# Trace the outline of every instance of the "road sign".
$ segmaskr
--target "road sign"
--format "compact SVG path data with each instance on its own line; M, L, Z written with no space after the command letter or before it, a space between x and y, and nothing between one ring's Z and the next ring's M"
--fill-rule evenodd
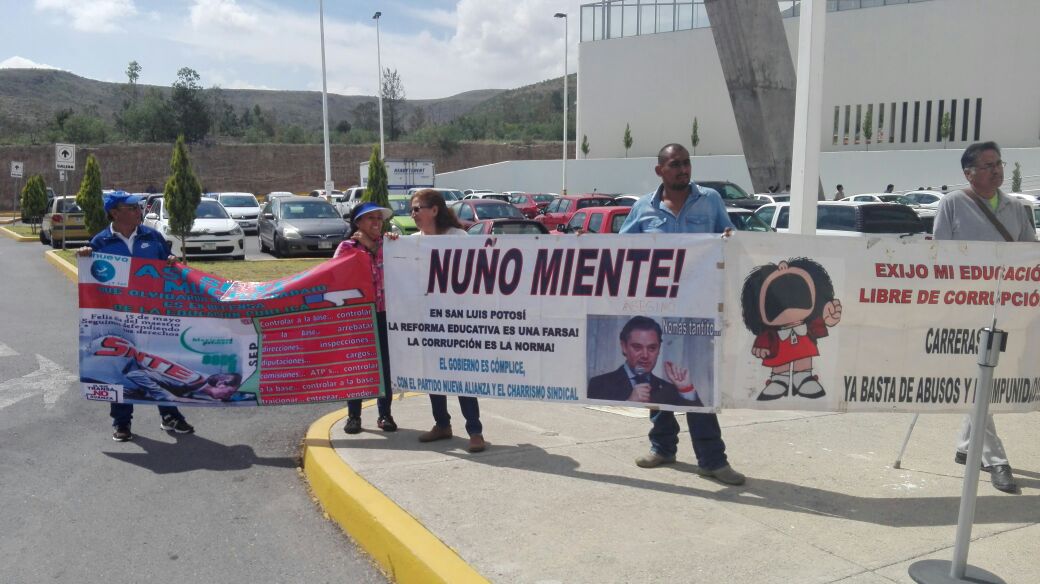
M11 161L11 178L23 178L24 164L25 163L17 161Z
M74 171L75 169L75 145L71 144L55 144L55 153L56 169Z

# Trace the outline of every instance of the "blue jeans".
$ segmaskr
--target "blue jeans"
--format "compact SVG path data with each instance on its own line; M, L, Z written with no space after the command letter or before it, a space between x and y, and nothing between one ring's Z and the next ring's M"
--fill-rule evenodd
M392 390L387 321L385 312L376 312L376 329L379 341L382 376L384 381L385 395L377 399L378 417L389 417L391 414ZM361 413L362 399L348 400L347 407L349 417L360 417Z
M466 420L466 430L469 435L482 434L482 425L479 418L479 406L477 398L464 396L459 396L458 400L464 417ZM443 395L436 395L432 394L429 396L436 425L442 427L449 427L451 418L447 409L447 397Z
M699 413L687 412L686 416L695 454L699 466L708 470L715 470L728 464L717 415L712 413ZM662 456L675 456L678 444L679 423L675 420L675 412L660 410L649 413L653 425L649 435L652 451Z
M133 416L134 404L118 403L112 403L110 406L110 415L113 420L113 427L117 427L124 426L129 427ZM169 406L158 406L159 415L162 417L169 415L178 420L183 420L185 419L177 407Z

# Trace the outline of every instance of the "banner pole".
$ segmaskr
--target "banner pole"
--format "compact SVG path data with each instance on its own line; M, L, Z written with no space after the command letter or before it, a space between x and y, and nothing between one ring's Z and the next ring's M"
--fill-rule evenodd
M979 568L966 565L972 527L974 521L983 443L987 422L993 378L993 371L999 360L999 353L1006 349L1007 333L996 328L996 318L992 326L983 329L978 356L979 371L972 420L972 428L969 441L952 561L938 560L921 560L910 565L908 573L915 582L926 584L965 582L984 584L1004 584L1004 580L993 574Z
M906 449L912 433L919 417L919 413L915 413L906 432L906 434L897 458L893 464L893 469L901 469L901 461Z

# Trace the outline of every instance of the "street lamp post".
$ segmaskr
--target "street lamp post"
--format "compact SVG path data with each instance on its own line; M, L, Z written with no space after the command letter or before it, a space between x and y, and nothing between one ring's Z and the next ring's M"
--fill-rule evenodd
M331 192L334 188L334 183L331 177L331 164L329 131L327 97L326 70L323 13L323 0L319 0L321 47L322 73L322 97L323 119L324 141L324 159L325 175L324 188L327 195L331 195Z
M562 164L562 195L567 195L567 169L568 147L568 115L569 111L568 102L568 65L567 61L568 47L568 19L566 13L555 13L553 18L563 18L565 33L564 68L563 83L564 87L563 104L563 131Z
M380 140L380 154L381 160L385 160L385 147L384 138L383 115L383 88L381 62L380 49L379 20L381 16L381 12L377 10L372 17L376 22L377 44L377 70L378 96L379 126Z

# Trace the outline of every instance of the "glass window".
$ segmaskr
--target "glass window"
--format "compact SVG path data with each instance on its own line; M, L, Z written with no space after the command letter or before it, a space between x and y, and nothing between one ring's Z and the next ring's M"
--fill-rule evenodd
M596 213L589 218L589 222L588 231L597 233L601 232L602 225L604 216L602 213Z
M785 229L789 227L789 207L785 206L779 212L777 219L776 228L779 229Z
M484 225L480 223L476 223L470 227L467 231L468 234L478 234L478 235L483 233Z
M618 213L613 216L611 221L610 232L613 233L619 233L622 226L627 218L628 213Z
M890 205L882 206L865 206L861 208L862 216L862 231L866 233L920 233L926 231L925 227L915 213L907 207Z
M534 235L544 234L545 230L540 224L528 222L501 222L492 225L491 233L497 235L501 234Z
M818 214L817 219L817 229L835 230L842 231L856 231L856 208L849 206L819 206L817 210Z
M587 215L583 212L576 212L572 217L567 223L567 227L571 230L575 229L580 228L584 225L585 219Z
M572 205L572 201L564 199L565 200L560 200L560 203L558 207L558 212L565 213L570 209Z
M577 209L592 207L596 207L605 206L611 203L610 199L589 198L591 199L583 199L578 201Z
M458 218L466 220L473 220L474 214L472 209L470 205L463 204L465 205L459 205L456 209Z
M220 202L226 207L246 207L255 208L259 206L255 198L250 196L236 195L231 196L223 196L219 197Z
M776 206L768 205L759 208L755 213L756 216L760 218L763 222L767 224L772 225L772 220L776 210Z

